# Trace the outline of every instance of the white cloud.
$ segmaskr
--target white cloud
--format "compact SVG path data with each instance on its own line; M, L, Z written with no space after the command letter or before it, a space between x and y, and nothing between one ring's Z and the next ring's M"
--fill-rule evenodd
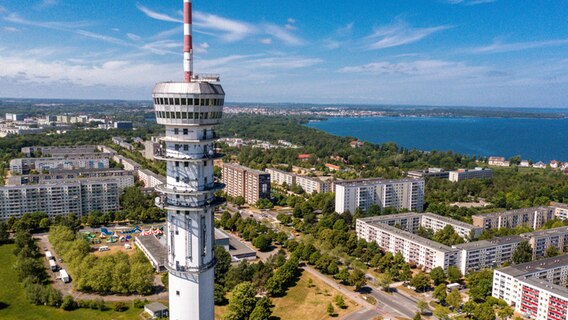
M2 28L4 31L11 32L18 32L22 30L19 29L14 27L6 26Z
M274 24L265 24L264 29L265 33L270 35L276 38L289 45L295 45L293 46L301 45L305 42L294 35L284 28L281 27Z
M452 28L449 26L445 25L433 27L419 28L411 27L404 22L400 21L397 23L387 26L377 28L372 35L367 37L367 41L373 42L367 47L373 50L394 47L413 43L421 40L437 32Z
M219 31L223 33L220 37L222 39L229 42L233 42L241 40L248 36L255 34L259 31L257 29L254 25L236 20L229 19L215 15L196 11L198 12L194 12L194 22L195 26L210 30Z
M91 24L88 22L81 21L77 22L59 22L53 21L45 22L32 20L28 20L21 17L15 13L11 13L5 17L4 20L17 24L33 26L62 31L72 31L73 29L82 28L89 26Z
M162 21L179 23L183 23L183 20L169 16L169 15L157 12L150 9L138 3L136 6L141 11L147 16L153 19L159 20Z
M126 34L128 38L134 41L140 41L142 38L139 36L135 34L131 33L128 33Z
M568 45L568 39L558 39L556 40L539 41L527 42L507 43L503 43L499 41L495 41L493 44L486 46L474 48L470 52L477 53L497 53L517 51L546 47L561 46Z
M341 47L341 42L336 40L331 39L328 39L324 40L324 45L327 49L332 50L337 49Z
M272 39L270 38L263 38L259 40L260 43L265 44L267 45L272 44Z
M453 4L460 4L468 6L472 6L477 5L491 3L498 1L496 0L448 0L448 3Z
M194 48L194 52L197 53L199 53L204 54L202 53L207 53L210 46L207 42L204 42L199 44Z

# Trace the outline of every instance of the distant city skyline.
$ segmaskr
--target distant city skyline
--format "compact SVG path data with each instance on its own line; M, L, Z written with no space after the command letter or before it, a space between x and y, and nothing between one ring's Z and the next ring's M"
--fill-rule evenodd
M568 7L564 1L535 2L518 2L502 0L342 1L277 1L246 1L194 0L195 72L220 72L228 100L233 102L438 105L525 107L568 107ZM164 80L182 80L182 25L181 0L95 1L48 0L28 1L0 0L0 97L27 98L103 99L149 100L154 83Z

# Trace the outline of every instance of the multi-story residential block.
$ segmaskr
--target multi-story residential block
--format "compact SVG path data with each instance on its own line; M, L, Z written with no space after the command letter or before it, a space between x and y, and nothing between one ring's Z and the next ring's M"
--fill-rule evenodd
M29 175L21 175L9 176L6 180L6 185L11 186L34 185L73 181L81 179L113 179L118 183L119 191L122 191L124 188L135 185L134 172L131 171L111 169L95 170L89 170L82 169L78 170L62 170L60 171L54 170L49 173L44 173Z
M523 225L536 229L541 228L546 222L555 218L556 209L553 207L546 207L537 207L520 209L472 216L473 222L475 226L487 229L516 228L515 227Z
M222 180L225 185L226 192L231 196L236 197L240 196L244 197L246 202L250 204L255 204L260 199L266 199L270 198L270 192L271 178L269 173L245 167L237 164L223 163L222 170Z
M267 168L265 171L269 174L270 174L271 179L271 183L274 183L280 185L286 184L289 186L296 184L296 175L293 173L273 168Z
M446 270L449 266L457 266L459 262L460 254L459 250L416 235L412 233L384 223L358 219L356 225L356 229L358 237L370 242L376 242L378 246L385 250L393 253L400 252L406 261L426 270L430 270L436 267L441 267Z
M124 169L124 170L131 171L138 171L141 167L141 165L136 162L135 161L120 155L116 154L115 154L112 158L115 162L122 165Z
M545 320L564 320L568 319L568 291L566 287L568 274L568 255L554 257L508 267L496 270L493 277L492 296L504 300L525 317L530 319Z
M154 160L155 156L159 152L160 148L160 144L159 139L158 137L152 137L151 140L144 141L144 150L143 155L146 159L150 160Z
M331 188L328 181L324 181L316 177L312 177L297 175L296 178L296 185L300 186L308 194L329 192L330 188Z
M487 179L492 178L493 173L491 169L478 167L474 169L461 169L454 171L449 171L449 180L453 182L457 182L469 179Z
M49 184L0 187L0 220L7 220L10 216L21 217L24 213L43 212L51 217L73 213L80 215L88 214L93 211L107 212L111 211L115 211L119 209L119 198L120 194L118 182L113 179L86 179L73 181Z
M430 169L422 170L418 170L408 171L406 175L410 178L424 178L428 177L433 178L437 178L448 179L449 177L449 172L444 170L445 169L437 168L428 168Z
M104 169L109 168L109 154L93 154L88 156L72 156L64 157L42 158L22 158L12 159L10 162L10 169L12 174L28 174L31 170L35 170L39 172L43 171L58 170L92 169Z
M146 169L139 169L138 172L138 179L144 184L145 188L154 188L159 185L165 184L166 182L166 177L162 176L151 171Z
M372 179L350 180L341 181L335 183L335 190L336 194L335 201L335 205L337 213L342 213L348 211L354 213L357 207L365 211L372 205L375 204L383 208L391 207L397 209L405 209L422 212L424 203L424 180L420 179L410 179L388 180L377 178Z
M20 114L8 113L5 114L5 119L9 121L24 121L24 116Z
M95 154L99 153L96 146L90 145L83 145L79 146L65 146L61 147L57 146L39 146L25 147L21 148L21 152L25 154L26 157L30 157L32 154L37 153L41 154L42 157L59 157L73 155L75 156L80 155L88 155Z
M533 249L533 260L535 260L544 257L547 249L552 246L556 247L559 252L566 252L568 248L568 227L559 227L561 228L556 228L531 232L520 235L526 240L527 240Z
M556 202L552 202L551 201L550 206L554 208L554 216L559 219L564 220L568 219L568 204L560 203Z
M506 237L500 237L488 240L477 241L456 245L453 247L460 250L460 261L458 267L464 275L473 271L477 271L486 268L494 268L503 265L503 263L511 261L513 253L516 248L524 239L520 236L510 236Z
M124 138L120 137L112 137L112 143L113 143L125 149L130 150L134 150L134 146L131 144L126 142Z

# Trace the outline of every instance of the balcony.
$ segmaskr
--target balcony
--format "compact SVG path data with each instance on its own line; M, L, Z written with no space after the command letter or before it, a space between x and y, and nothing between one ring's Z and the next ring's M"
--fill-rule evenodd
M173 187L169 188L167 184L162 184L155 187L155 190L159 193L168 194L191 195L198 195L210 193L213 193L224 188L225 188L225 184L221 183L212 183L205 185L199 185L196 190L189 190Z
M184 211L201 211L204 209L214 208L224 203L226 200L219 198L213 198L206 200L198 201L191 203L186 202L179 199L172 199L166 198L165 200L161 199L157 205L162 208L167 210Z
M154 156L156 159L166 161L194 161L213 160L222 158L225 155L216 152L212 150L210 150L201 154L190 155L182 154L184 153L179 151L173 150L159 149L157 153Z

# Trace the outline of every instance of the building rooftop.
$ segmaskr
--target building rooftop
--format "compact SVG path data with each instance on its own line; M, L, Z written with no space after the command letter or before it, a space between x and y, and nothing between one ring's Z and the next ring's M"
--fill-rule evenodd
M168 310L168 307L163 304L159 302L154 302L143 306L147 309L154 313L166 310Z
M523 213L531 213L537 211L541 211L548 210L551 208L543 206L539 206L541 207L535 207L518 209L505 211L490 213L478 215L474 215L471 217L488 218L494 218L511 215L515 215Z
M424 216L426 216L448 223L446 224L451 224L465 228L474 229L478 228L471 224L457 220L448 217L435 214L427 212L421 214Z
M521 234L522 237L535 237L552 236L556 235L561 236L568 234L568 227L561 227L557 228L550 229L544 230L542 230Z
M444 245L434 241L414 234L382 223L374 222L369 223L369 224L380 229L384 229L384 230L397 235L407 240L415 242L428 247L432 249L444 252L454 252L458 251L457 249Z
M246 167L239 164L233 163L223 163L223 166L242 171L247 171L247 172L261 175L265 175L269 173L267 173L263 171L258 170Z
M460 226L466 228L474 229L478 228L470 224L457 220L447 217L427 212L423 213L407 212L409 213L404 213L388 215L378 216L364 218L358 219L367 222L379 222L387 220L395 219L410 218L419 217L422 219L423 216L425 216L445 222L445 223Z
M568 254L559 256L538 260L522 264L507 267L497 270L500 272L504 273L513 277L527 276L534 273L568 266Z
M336 185L347 186L367 186L376 184L381 183L398 183L407 182L424 181L421 179L404 178L402 179L394 179L388 180L390 179L376 178L369 178L367 179L347 180L339 181L335 183Z
M524 282L529 285L536 287L541 290L545 290L555 295L563 298L564 299L568 299L568 290L566 287L554 284L550 282L542 280L535 278L530 278L523 281Z
M475 241L467 243L455 245L454 248L465 250L470 250L488 248L495 246L497 246L521 242L525 239L520 236L515 235L515 236L498 237L489 240L485 240Z

